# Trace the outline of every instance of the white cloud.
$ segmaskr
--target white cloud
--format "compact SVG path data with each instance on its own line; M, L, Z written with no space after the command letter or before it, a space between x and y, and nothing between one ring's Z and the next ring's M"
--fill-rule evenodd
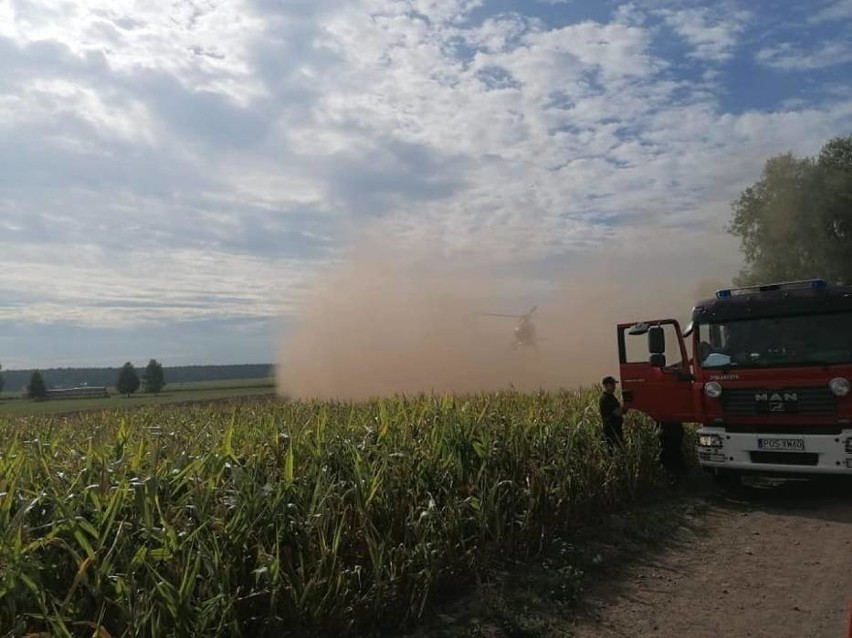
M5 117L0 122L0 128L18 128L24 124L54 121L64 115L73 115L100 133L125 142L149 145L154 143L156 136L155 125L147 107L139 101L120 96L111 96L94 88L63 79L35 79L22 83L20 94L6 97L8 106L1 111ZM71 146L85 152L86 147L94 151L92 145L86 145L84 139ZM61 146L63 137L58 131L55 138Z
M663 10L659 12L670 27L693 47L692 56L706 61L721 62L730 59L739 41L739 37L745 29L750 17L748 12L735 10L731 12L701 8L689 8L676 10Z
M12 244L0 243L0 250L4 256L5 292L4 304L0 306L0 320L12 320L27 323L79 323L93 327L125 327L167 320L194 320L206 318L249 318L270 317L293 311L311 279L313 269L298 261L284 259L274 260L196 250L172 250L160 252L132 252L124 254L104 250L98 246L74 245L74 259L67 261L58 269L43 256L55 250L55 246L31 245L23 248Z
M51 42L64 46L77 58L102 58L112 71L129 75L146 70L162 71L172 74L193 91L206 90L221 93L241 104L262 94L262 87L254 76L249 59L249 46L262 30L263 21L244 0L212 0L205 2L154 0L141 3L131 0L89 0L79 3L68 2L58 3L43 0L9 3L5 10L5 19L0 19L0 33L23 45L41 42Z
M558 254L619 239L625 226L646 224L650 211L664 204L671 209L666 225L689 227L695 205L720 191L730 197L744 184L748 165L756 172L766 152L784 149L777 134L770 145L759 135L742 134L743 122L755 117L770 122L777 118L772 114L750 114L735 118L719 117L714 96L707 96L704 84L673 80L665 62L651 55L652 32L642 27L586 22L554 30L509 17L468 31L429 26L400 15L361 21L348 14L328 26L348 58L339 75L331 75L319 110L326 119L368 133L373 140L390 136L453 155L476 159L466 170L463 196L429 203L401 202L396 213L383 220L374 232L395 234L412 246L437 243L449 251L504 262ZM803 124L782 140L800 148L823 121L822 133L849 115L844 110L809 110L789 118ZM446 51L458 36L479 49L466 64ZM717 47L698 50L718 58L734 43L733 38L716 38ZM497 86L482 78L482 72L501 76ZM344 71L356 67L359 74L348 83ZM599 221L614 214L619 220L616 226ZM686 95L686 105L673 103L674 94ZM707 14L686 14L707 23ZM710 39L696 33L696 44ZM737 30L729 24L719 33Z
M212 163L219 177L220 191L209 194L212 199L227 202L232 206L255 206L271 210L280 211L283 215L289 210L307 206L323 207L325 196L322 186L318 181L291 168L278 166L267 161L260 161L256 158L235 156L224 158L218 162Z
M469 45L481 51L488 53L502 52L517 42L530 28L531 21L516 13L509 13L486 19L480 26L467 30L465 34L465 38Z
M428 17L430 21L442 23L455 23L460 21L471 11L483 5L485 0L408 0L401 4L410 6L416 13ZM388 3L379 2L378 5L374 3L369 6L381 6Z
M755 59L760 63L768 67L786 71L797 71L814 70L849 63L852 59L852 45L845 41L836 41L834 42L826 42L817 47L810 50L804 50L787 43L764 48L758 51Z
M821 24L826 22L852 20L852 0L830 0L822 3L822 7L814 13L808 18L808 22L812 24Z

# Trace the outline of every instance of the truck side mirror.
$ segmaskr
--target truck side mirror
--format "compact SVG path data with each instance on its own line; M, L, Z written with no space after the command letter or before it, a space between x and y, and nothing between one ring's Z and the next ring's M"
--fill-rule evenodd
M656 355L664 355L666 350L665 341L665 334L662 326L655 326L648 329L648 345L649 353Z
M649 361L651 367L658 368L665 368L667 362L665 354L658 354L654 353L656 354L651 354Z

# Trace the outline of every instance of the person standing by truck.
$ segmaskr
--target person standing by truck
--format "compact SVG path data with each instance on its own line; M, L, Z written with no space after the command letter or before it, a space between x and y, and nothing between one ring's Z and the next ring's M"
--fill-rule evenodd
M623 421L624 409L615 394L617 380L611 376L607 376L602 379L603 392L599 399L599 410L603 425L603 435L610 450L623 445Z

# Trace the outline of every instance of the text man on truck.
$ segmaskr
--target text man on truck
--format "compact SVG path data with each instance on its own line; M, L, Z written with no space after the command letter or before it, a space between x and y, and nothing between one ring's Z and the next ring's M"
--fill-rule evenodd
M666 429L688 422L698 424L697 451L700 465L720 478L735 478L746 472L782 475L852 474L852 394L852 286L836 286L817 279L722 290L693 307L691 325L684 331L675 319L667 319L619 324L617 332L624 405L646 413Z

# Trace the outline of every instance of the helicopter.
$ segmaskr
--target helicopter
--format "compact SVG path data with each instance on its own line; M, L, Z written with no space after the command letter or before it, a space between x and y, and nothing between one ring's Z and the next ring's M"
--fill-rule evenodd
M518 320L513 331L514 337L512 348L517 349L520 347L533 347L537 346L536 330L531 318L533 313L537 309L537 305L531 308L528 312L522 315L516 315L496 313L487 313L481 312L476 314L481 315L514 318Z

